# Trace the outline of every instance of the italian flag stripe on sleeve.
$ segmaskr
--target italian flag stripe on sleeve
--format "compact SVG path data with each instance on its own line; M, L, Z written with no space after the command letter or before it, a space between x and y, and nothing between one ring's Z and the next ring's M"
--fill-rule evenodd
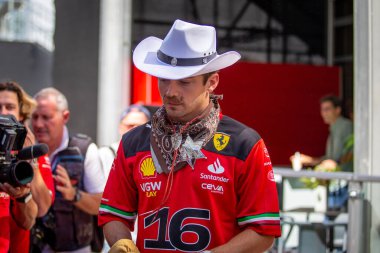
M263 213L263 214L248 216L238 218L238 223L239 225L243 225L251 223L260 224L269 224L278 223L280 222L280 218L279 213Z
M130 220L132 220L136 219L136 213L132 212L126 212L116 208L103 204L101 204L99 210L100 212L105 213L109 213L114 215L117 216Z

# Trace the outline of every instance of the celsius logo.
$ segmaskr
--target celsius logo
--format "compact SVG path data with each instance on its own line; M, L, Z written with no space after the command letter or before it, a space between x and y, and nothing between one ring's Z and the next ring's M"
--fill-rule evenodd
M218 158L217 158L215 162L214 163L209 165L208 168L209 171L215 174L220 174L224 172L224 168L221 164Z

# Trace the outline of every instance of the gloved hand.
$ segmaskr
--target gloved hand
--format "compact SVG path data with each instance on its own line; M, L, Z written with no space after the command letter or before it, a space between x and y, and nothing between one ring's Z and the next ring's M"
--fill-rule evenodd
M140 252L137 247L132 240L128 239L120 239L113 245L109 251L109 253L140 253Z

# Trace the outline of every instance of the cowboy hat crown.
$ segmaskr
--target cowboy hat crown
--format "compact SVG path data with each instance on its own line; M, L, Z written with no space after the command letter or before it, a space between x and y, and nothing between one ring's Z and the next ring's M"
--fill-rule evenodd
M155 37L148 37L138 44L133 54L133 61L136 67L144 72L157 77L167 79L180 79L212 72L230 66L240 59L240 54L233 51L227 52L218 56L216 49L216 32L214 27L194 24L180 20L176 20L164 40L159 39Z

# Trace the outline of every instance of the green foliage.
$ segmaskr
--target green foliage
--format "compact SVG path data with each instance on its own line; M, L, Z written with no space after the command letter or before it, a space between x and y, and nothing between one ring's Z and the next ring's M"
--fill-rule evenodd
M313 178L315 177L310 178L302 177L304 178L300 178L300 181L304 183L306 188L313 189L320 185L325 186L329 185L328 184L328 180ZM338 165L335 167L334 168L330 167L325 167L321 165L318 165L313 168L310 167L306 169L310 171L329 172L334 172L341 171L341 169Z

